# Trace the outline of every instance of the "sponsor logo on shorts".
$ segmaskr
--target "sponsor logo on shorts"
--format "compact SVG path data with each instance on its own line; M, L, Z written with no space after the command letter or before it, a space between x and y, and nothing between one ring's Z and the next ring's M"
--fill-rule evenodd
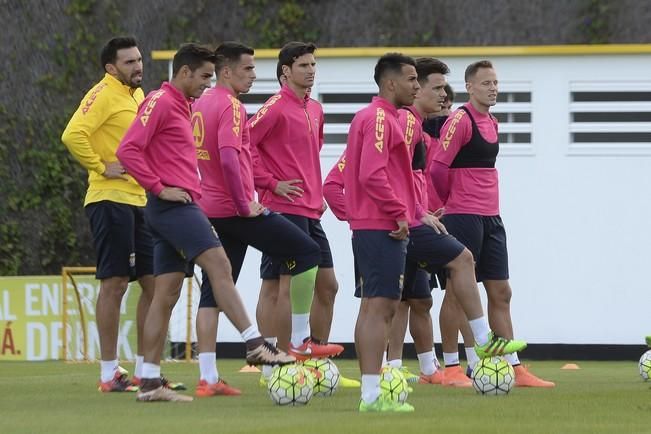
M286 261L286 265L289 271L293 270L296 266L296 261L294 260L288 260L290 261Z
M404 288L404 274L401 274L399 278L399 289L402 291Z
M136 264L136 255L133 251L129 256L129 266L130 268L134 268Z

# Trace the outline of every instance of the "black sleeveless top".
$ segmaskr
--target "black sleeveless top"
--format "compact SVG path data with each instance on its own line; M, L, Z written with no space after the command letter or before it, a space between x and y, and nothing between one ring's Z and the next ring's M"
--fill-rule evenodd
M499 140L493 143L487 142L481 135L474 119L470 112L465 106L459 108L464 111L471 120L472 128L472 135L470 141L464 146L462 146L449 168L494 168L499 149Z

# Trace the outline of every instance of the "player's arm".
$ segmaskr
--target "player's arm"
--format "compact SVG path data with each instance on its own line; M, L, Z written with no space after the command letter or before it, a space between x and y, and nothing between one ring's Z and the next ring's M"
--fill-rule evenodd
M325 200L335 216L340 220L345 221L347 220L344 194L344 178L343 173L345 166L345 153L344 153L330 171L325 179L323 187L323 194Z
M226 107L219 120L218 138L220 161L222 171L233 201L237 209L238 215L245 217L254 217L260 214L264 210L259 204L251 203L246 196L244 185L241 174L239 157L242 146L242 137L245 118L240 110L239 101L232 99L232 104Z
M108 96L101 91L107 89L101 89L90 93L82 101L79 107L73 115L62 134L61 140L65 145L76 160L86 169L102 175L106 173L109 165L102 161L100 157L91 146L90 138L94 132L104 124L110 115L110 102ZM122 167L120 166L117 171L122 172ZM115 162L112 166L119 165L119 162ZM107 175L113 175L112 169ZM119 172L119 177L123 177Z
M462 147L469 141L472 135L472 125L464 110L458 110L447 119L441 130L441 136L437 145L435 140L431 140L434 147L429 173L434 187L437 193L444 204L447 202L450 187L449 180L449 168Z
M151 143L152 139L161 126L162 116L167 110L164 101L158 101L163 92L156 93L142 104L134 121L128 129L119 146L116 154L118 159L128 171L145 190L150 191L159 197L165 187L162 183L160 177L152 170L145 157L144 152Z
M390 135L388 121L378 116L378 120L374 118L367 119L363 127L363 141L360 159L360 166L359 181L367 194L376 204L380 208L398 222L408 222L408 208L399 198L389 183L387 170L390 152L388 139ZM385 134L376 134L380 127ZM376 140L376 136L381 136L381 140ZM402 176L402 174L394 174L394 176Z

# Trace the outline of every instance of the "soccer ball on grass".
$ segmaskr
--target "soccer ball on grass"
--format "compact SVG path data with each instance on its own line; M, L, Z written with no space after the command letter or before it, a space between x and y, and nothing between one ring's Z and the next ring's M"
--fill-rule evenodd
M268 389L269 395L274 403L284 406L289 405L293 406L306 405L310 400L313 394L314 382L312 374L305 368L301 365L293 364L275 367L268 381Z
M339 384L340 374L336 365L330 359L324 358L326 359L312 359L306 360L302 365L311 372L314 378L314 396L330 396L334 394Z
M482 395L494 396L499 395L504 395L508 394L515 384L515 374L511 365L504 359L500 357L491 357L483 359L475 365L472 375L472 380L473 386L477 392Z
M407 399L409 392L409 387L407 381L402 373L399 369L386 366L381 369L380 383L381 393L386 397L397 402L404 403Z

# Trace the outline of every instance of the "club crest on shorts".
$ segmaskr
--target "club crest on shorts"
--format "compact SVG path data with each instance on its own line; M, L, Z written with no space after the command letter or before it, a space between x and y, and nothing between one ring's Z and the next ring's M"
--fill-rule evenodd
M399 289L402 290L404 289L404 274L401 274L399 278Z

